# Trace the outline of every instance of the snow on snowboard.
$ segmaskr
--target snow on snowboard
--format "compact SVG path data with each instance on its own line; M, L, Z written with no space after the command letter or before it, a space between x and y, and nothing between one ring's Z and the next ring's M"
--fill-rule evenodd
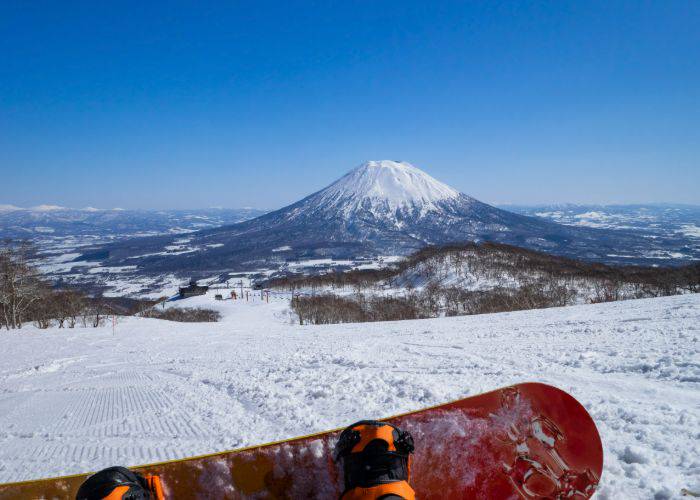
M481 498L570 499L589 498L597 487L603 464L603 453L600 438L592 418L572 396L554 387L537 383L525 383L386 419L411 433L415 442L415 452L412 457L411 484L419 499L458 498ZM337 499L342 491L342 475L333 459L333 450L340 430L326 432L254 447L135 467L138 472L159 475L167 498L258 498L262 499L305 498ZM43 498L74 498L78 488L89 474L0 485L0 499Z

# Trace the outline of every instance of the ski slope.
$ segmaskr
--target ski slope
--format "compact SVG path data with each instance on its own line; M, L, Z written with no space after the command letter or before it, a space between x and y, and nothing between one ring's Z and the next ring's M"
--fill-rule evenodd
M215 324L185 324L138 318L123 319L113 327L39 330L32 328L0 333L0 483L97 469L114 464L132 465L239 447L342 426L360 419L386 416L525 381L540 381L558 386L576 396L594 416L602 435L606 461L599 498L674 498L682 488L700 487L700 343L700 295L682 296L489 315L383 323L317 326L301 326L290 323L286 299L214 302L211 296L188 298L183 305L205 304L223 311L223 321Z

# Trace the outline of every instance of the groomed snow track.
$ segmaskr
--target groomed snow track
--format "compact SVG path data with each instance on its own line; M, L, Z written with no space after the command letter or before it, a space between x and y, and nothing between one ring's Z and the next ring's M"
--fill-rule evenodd
M362 418L386 416L525 381L539 381L558 386L579 398L596 420L603 439L606 463L599 498L673 498L684 486L694 490L700 482L697 449L700 425L700 295L683 296L491 315L398 322L313 327L290 324L284 299L270 303L225 301L214 305L224 311L224 321L214 324L183 324L131 317L118 324L114 336L111 326L68 330L27 328L0 334L0 483L93 470L112 464L138 464L233 448L337 427ZM213 304L209 296L192 299Z

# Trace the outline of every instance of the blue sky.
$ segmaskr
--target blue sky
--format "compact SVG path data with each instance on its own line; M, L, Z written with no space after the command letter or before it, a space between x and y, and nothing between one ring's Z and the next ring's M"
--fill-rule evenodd
M0 176L3 185L0 202L23 206L50 203L76 207L185 208L214 206L276 208L315 191L366 159L404 159L461 191L491 203L586 202L700 202L700 1L481 2L161 2L41 2L5 1L0 4Z

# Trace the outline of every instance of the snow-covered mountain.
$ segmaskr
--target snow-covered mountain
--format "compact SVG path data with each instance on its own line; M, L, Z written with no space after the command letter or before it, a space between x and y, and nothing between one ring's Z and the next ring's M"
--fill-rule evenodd
M535 226L543 227L539 221L507 212L480 202L438 181L419 169L405 162L382 160L363 163L327 187L289 206L253 220L249 224L212 230L208 237L216 237L236 233L251 238L251 231L254 235L284 239L292 248L313 248L315 252L335 255L336 247L362 245L368 252L402 253L432 244L476 238L484 235L522 229L529 233ZM267 235L268 230L275 233Z
M645 254L663 247L664 241L646 239L632 232L599 230L590 228L565 226L540 218L520 215L485 204L446 185L406 162L383 160L363 163L327 187L291 205L241 223L204 230L183 237L167 236L132 240L96 249L82 258L105 260L106 265L136 265L144 271L223 272L286 259L343 258L376 255L404 255L431 244L490 240L580 258L610 262L648 261Z

